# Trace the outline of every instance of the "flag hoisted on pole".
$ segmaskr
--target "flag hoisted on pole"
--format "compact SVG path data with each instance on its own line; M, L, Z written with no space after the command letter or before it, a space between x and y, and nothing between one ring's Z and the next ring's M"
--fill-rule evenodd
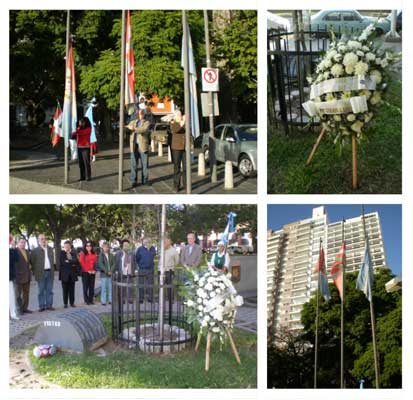
M73 52L73 46L72 39L69 37L68 52L66 62L66 66L65 89L63 110L62 121L62 126L63 134L65 141L65 147L68 147L72 132L76 131L77 117L76 88L75 77L74 63Z
M221 239L224 243L225 247L228 243L229 239L229 233L231 233L235 231L234 221L237 214L233 212L230 212L227 216L228 221L226 226L225 230Z
M135 106L135 87L134 54L132 44L132 36L131 21L130 10L128 10L126 14L126 20L125 61L125 105L128 115L134 114Z
M339 252L336 257L335 261L332 266L330 271L333 280L339 292L341 300L341 337L340 366L341 364L340 373L340 387L344 389L344 310L345 288L345 261L346 263L345 255L346 245L344 237L344 224L345 220L343 218L342 223L342 243Z
M375 372L376 388L380 388L380 382L379 359L376 338L375 319L373 299L372 294L372 290L374 282L374 277L369 248L369 245L366 227L364 212L364 206L362 206L362 217L364 234L365 244L365 249L363 261L358 276L356 284L356 288L363 291L369 301L370 309L372 336L374 359Z
M192 189L191 168L191 142L190 138L192 121L191 120L192 110L190 104L190 87L188 47L188 34L189 32L187 20L186 11L182 9L182 25L183 33L182 54L184 74L184 94L185 116L185 165L186 187L186 194L191 194Z
M125 38L125 10L122 10L122 22L121 45L121 73L120 94L119 117L119 154L118 177L118 192L122 194L123 188L123 162L124 140L124 119L125 97Z
M53 118L52 135L51 139L52 145L54 148L58 143L60 139L63 135L62 130L62 112L61 108L60 103L58 100L55 112Z
M190 105L191 129L191 133L193 138L197 138L200 134L199 117L198 109L197 88L196 89L197 76L194 55L192 43L188 21L186 24L186 29L188 53L189 79L189 91ZM184 68L184 42L182 42L181 61L181 67Z
M314 353L314 388L317 388L317 380L318 358L318 336L319 314L319 294L321 293L327 302L330 298L330 295L326 273L325 258L324 251L322 245L322 240L320 237L320 243L319 258L317 263L314 268L314 273L317 273L317 281L316 304L316 321Z
M97 142L95 125L94 122L93 116L93 112L94 104L91 102L85 114L85 115L89 120L91 125L91 129L90 142L92 144L96 142Z

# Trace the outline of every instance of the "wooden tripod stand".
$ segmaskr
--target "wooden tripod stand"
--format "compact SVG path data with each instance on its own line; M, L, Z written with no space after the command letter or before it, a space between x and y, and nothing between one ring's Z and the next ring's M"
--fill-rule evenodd
M357 144L356 135L354 132L352 135L352 189L357 189L358 185L357 168ZM309 156L306 162L306 166L309 165L313 158L318 148L320 143L324 136L326 132L325 128L322 128L320 134L317 139Z
M205 371L207 372L209 371L210 363L210 350L211 346L212 332L208 331L207 336L206 352L205 363ZM236 360L238 364L241 364L241 361L231 332L227 327L226 329L226 334L228 335L233 353ZM201 343L202 335L198 332L197 340L195 348L195 351L198 351Z

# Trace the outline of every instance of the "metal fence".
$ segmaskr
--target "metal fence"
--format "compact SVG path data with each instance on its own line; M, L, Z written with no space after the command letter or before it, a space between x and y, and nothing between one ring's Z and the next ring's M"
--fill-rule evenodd
M184 300L181 294L181 289L185 282L185 278L178 273L166 272L164 285L159 284L159 275L152 272L147 273L135 271L134 275L123 275L117 272L112 279L113 298L112 307L112 337L115 342L127 344L129 348L134 348L141 351L153 353L166 353L179 351L192 344L193 340L193 332L192 325L188 323L186 317ZM162 305L159 301L163 298Z
M330 42L330 34L326 27L317 27L317 30L311 30L311 25L307 31L290 32L277 29L268 30L267 37L268 87L268 125L288 135L293 127L303 127L308 124L310 120L301 105L309 99L310 88L306 77L313 75L316 66L324 53L328 50ZM345 34L351 36L357 31L347 30ZM339 30L334 34L338 37L345 33ZM315 125L319 121L315 120Z

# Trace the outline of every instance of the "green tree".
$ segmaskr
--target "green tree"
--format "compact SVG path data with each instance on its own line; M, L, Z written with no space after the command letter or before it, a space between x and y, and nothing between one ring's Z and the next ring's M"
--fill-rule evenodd
M345 378L347 387L357 387L359 379L365 379L365 387L375 387L371 329L370 310L368 301L363 293L355 288L357 273L346 274L345 323L344 345L345 351ZM376 270L373 291L373 298L377 323L377 343L379 351L379 362L381 374L383 378L381 383L382 387L394 388L401 387L401 305L401 292L387 293L384 286L393 276L388 269ZM340 368L340 329L341 307L338 292L334 285L330 284L332 299L327 302L320 297L319 348L319 356L320 364L318 378L320 387L340 387L340 378L338 372ZM305 304L301 316L305 333L304 338L313 344L315 336L315 322L316 300L314 296L309 303Z

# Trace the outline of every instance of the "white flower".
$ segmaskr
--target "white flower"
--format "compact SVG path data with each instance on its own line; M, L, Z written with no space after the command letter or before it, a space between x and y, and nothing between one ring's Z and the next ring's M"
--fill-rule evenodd
M189 299L186 303L188 307L193 307L195 303L193 303L195 302Z
M345 72L348 74L353 74L354 70L354 65L347 65L345 68Z
M326 55L326 58L329 59L333 58L334 56L338 54L336 50L333 49L333 50L328 51Z
M339 77L343 75L344 71L343 66L340 64L334 64L331 69L331 74L335 77Z
M204 320L204 321L209 322L211 319L209 315L205 315Z
M364 124L364 123L360 121L358 121L354 122L351 126L351 128L354 132L358 133L361 133L361 130Z
M205 308L201 305L199 305L198 308L199 311L203 311L204 309Z
M219 333L220 332L220 328L218 327L213 327L212 330L214 333Z
M363 90L359 92L359 96L364 96L368 99L370 98L371 94L371 92L370 91L365 89L366 90Z
M363 47L362 45L362 50L365 52L369 52L370 50L370 48L369 47L364 45Z
M198 305L199 304L202 304L203 301L202 298L199 297L197 300Z
M210 293L210 297L212 298L216 296L216 295L215 291L211 291Z
M346 54L345 55L343 59L343 63L346 67L349 66L354 66L358 61L358 56L354 53L351 52Z
M375 70L374 70L370 72L370 76L372 76L375 81L377 85L381 83L382 81L382 76L380 72L381 71Z
M333 117L334 121L339 122L341 121L341 116L337 114L333 115Z
M306 78L308 83L311 84L313 82L313 78L312 77L308 77Z
M326 80L329 79L330 73L331 72L326 71L328 72L324 72L323 74L323 78Z
M372 119L373 115L373 114L374 113L370 112L366 114L364 118L364 122L367 123Z
M376 58L375 54L370 52L367 52L365 56L367 61L374 61Z
M332 66L332 63L330 59L326 59L325 61L324 59L324 69L329 68Z
M204 299L202 303L202 304L207 305L208 304L208 300L206 299Z
M220 309L216 308L209 314L217 321L222 321L223 319L223 310L218 310Z
M356 75L365 75L365 74L368 70L368 64L360 61L361 62L356 63L354 67L354 71Z
M350 40L347 42L347 46L351 49L355 49L356 50L361 48L362 46L362 44L358 41Z
M198 288L196 292L197 296L200 297L204 298L206 294L204 290L200 288Z
M208 325L208 324L204 319L201 323L202 328L203 327L207 327Z
M343 44L339 44L338 49L339 52L342 53L346 53L347 51L347 46L346 46Z
M334 56L334 61L339 62L341 62L343 58L342 54L339 54L339 53Z
M387 59L382 59L381 63L381 67L382 67L384 68L388 66L388 62Z
M207 283L205 286L205 290L209 291L213 290L213 287L211 283Z
M239 295L238 294L235 298L234 302L236 306L242 306L244 304L243 297Z
M205 280L203 276L199 281L199 286L204 286L205 282Z
M335 100L335 97L333 93L328 93L326 96L326 100L328 101L332 101Z
M374 105L375 105L381 102L381 96L380 92L376 91L375 91L370 99L370 103Z
M359 50L355 53L360 57L364 57L364 52L363 52L360 50Z
M347 115L347 120L350 122L352 122L356 120L356 116L352 113Z

